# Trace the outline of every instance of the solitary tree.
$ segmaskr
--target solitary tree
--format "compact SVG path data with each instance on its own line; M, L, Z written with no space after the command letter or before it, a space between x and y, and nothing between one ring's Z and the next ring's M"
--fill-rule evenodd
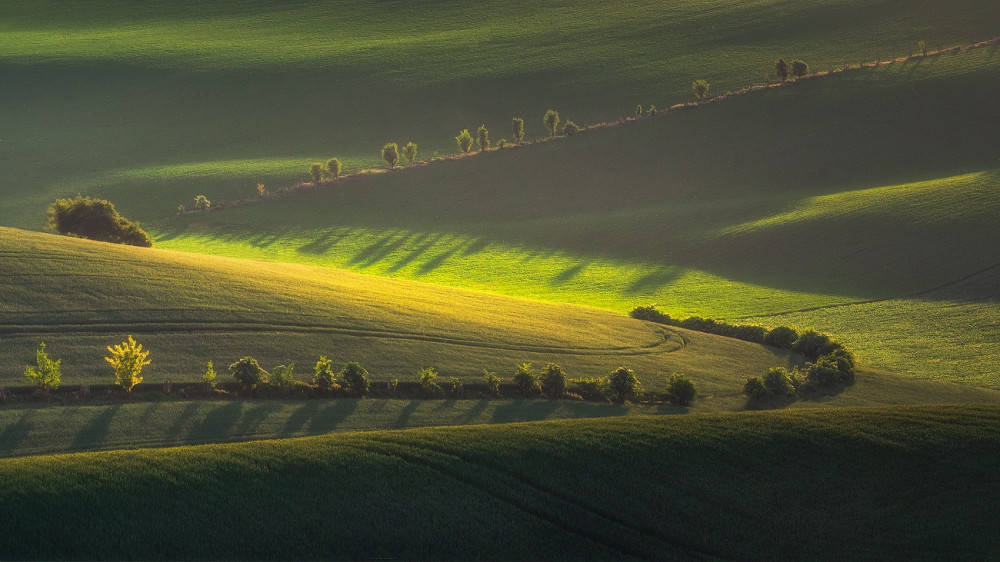
M399 153L397 143L386 143L382 149L382 156L391 169L394 169L399 160Z
M789 72L788 64L786 62L783 58L779 58L775 63L774 68L775 72L779 79L783 82L787 80Z
M573 121L567 120L563 128L563 133L568 136L572 136L578 133L580 129Z
M338 158L332 158L327 161L326 165L329 175L333 178L339 177L342 171L342 165Z
M554 137L560 120L559 113L556 111L551 109L546 111L543 118L543 122L548 130L550 131L550 136Z
M412 141L403 146L402 152L403 156L406 160L408 164L412 165L417 155L417 144Z
M58 388L61 382L61 360L52 361L45 351L46 344L42 341L36 351L36 361L37 367L26 366L25 375L41 391L47 393Z
M670 378L667 388L667 395L669 400L674 404L680 406L688 406L692 404L697 394L697 388L694 382L683 375L675 373Z
M643 113L643 109L641 105L642 104L637 104L634 115L636 119L641 117Z
M809 73L809 68L807 64L803 61L799 59L794 59L792 62L792 73L797 77L801 78Z
M692 87L696 96L700 100L704 100L708 93L710 86L708 82L702 79L698 79L693 83Z
M129 335L127 340L120 345L108 346L109 356L104 358L114 369L115 382L124 389L128 395L134 386L142 382L143 378L139 376L144 366L152 363L147 358L150 351L144 351L141 344L139 344Z
M258 183L257 186L257 193L259 198L263 198L267 197L268 193L266 186L262 183Z
M313 163L310 167L310 175L313 184L317 184L321 181L322 177L323 168L320 163Z
M517 389L519 394L526 397L535 394L539 387L536 374L532 370L530 363L523 363L516 366L512 381Z
M489 132L485 125L481 125L477 130L477 142L479 146L479 150L483 151L490 149Z
M204 383L208 389L215 388L216 384L217 375L212 361L208 361L206 366L206 370L202 377Z
M203 195L198 195L194 197L194 204L195 208L199 210L203 210L207 209L211 206L211 202Z
M471 135L467 129L463 129L455 139L461 152L466 153L470 152L473 144L473 140Z
M522 118L516 117L512 119L512 134L514 142L518 144L522 142L524 134L524 122Z

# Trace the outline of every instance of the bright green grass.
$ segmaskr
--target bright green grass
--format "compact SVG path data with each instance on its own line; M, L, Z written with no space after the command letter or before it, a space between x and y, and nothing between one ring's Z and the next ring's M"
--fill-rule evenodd
M32 0L0 6L0 70L5 80L0 96L0 161L5 163L0 185L0 224L36 229L43 225L45 208L54 198L81 192L113 198L127 215L145 221L164 217L202 192L214 201L250 195L257 183L290 183L304 178L307 163L335 155L360 165L373 162L383 142L416 140L424 158L436 151L455 151L453 137L461 128L489 125L494 141L510 135L510 117L524 115L529 139L544 135L540 116L551 106L581 124L630 115L637 103L664 106L691 99L691 81L706 77L716 93L762 82L777 56L804 58L818 69L911 52L922 39L934 48L993 37L1000 8L983 0L960 0L944 5L935 0L826 0L821 2L665 0L639 3L503 1L484 6L481 2L244 2L216 5L192 0L139 6L123 0L66 4ZM159 170L153 179L142 171Z
M640 123L586 134L575 138L374 177L319 192L156 223L161 246L190 251L322 265L542 299L592 305L624 312L638 304L656 303L671 314L735 319L751 317L771 325L787 322L830 330L861 354L867 364L923 376L999 387L1000 354L976 352L994 349L997 331L975 327L995 325L997 290L939 299L923 294L923 316L936 319L931 330L884 305L850 309L860 314L773 316L783 312L877 300L901 301L1000 263L1000 235L993 219L1000 211L997 162L1000 140L993 125L1000 117L992 92L1000 86L1000 53L988 48L817 78ZM975 316L952 314L954 298L976 311Z
M443 381L452 376L479 381L485 368L509 378L516 363L531 362L539 368L552 361L563 366L571 377L599 377L624 364L634 369L648 389L662 389L671 372L684 372L696 380L707 397L718 394L723 407L737 407L742 376L775 365L793 365L797 359L782 351L744 342L637 321L618 313L587 307L553 304L307 266L246 261L168 251L118 246L57 236L0 228L1 281L5 298L0 303L0 381L11 386L27 383L22 373L42 340L52 358L61 359L64 384L112 383L110 369L103 360L106 348L132 334L151 352L152 364L144 370L146 384L199 379L209 359L224 378L227 364L251 354L267 367L294 362L299 379L310 379L317 357L325 354L339 366L351 360L362 362L378 385L391 378L414 380L420 367L438 367Z
M0 523L7 532L0 535L0 556L16 559L87 558L328 559L332 558L537 559L870 559L989 559L1000 546L993 530L998 493L993 474L1000 455L997 407L922 406L910 407L672 417L643 417L349 434L231 445L35 457L0 460ZM55 513L71 534L38 524Z
M297 401L270 400L252 401L167 401L105 405L32 406L0 407L0 457L7 457L88 451L162 447L294 437L351 431L396 429L430 426L508 423L513 422L684 412L682 408L561 401L437 400L342 399Z

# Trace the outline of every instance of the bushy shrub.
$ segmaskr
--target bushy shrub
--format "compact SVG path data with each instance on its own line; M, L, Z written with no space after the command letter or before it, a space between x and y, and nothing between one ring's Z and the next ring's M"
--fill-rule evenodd
M796 392L796 386L792 375L784 367L775 367L769 369L765 375L762 382L769 395L777 397L785 397L794 396Z
M748 400L752 402L759 402L765 400L769 397L769 392L759 377L747 377L742 389L743 393L747 396Z
M323 170L323 166L319 163L312 163L309 170L309 174L313 184L318 184L322 180Z
M326 164L327 171L331 178L337 178L341 175L342 171L342 165L338 158L330 158Z
M359 397L363 397L367 395L370 389L369 373L357 362L348 362L340 372L341 378L347 388Z
M61 383L61 360L51 360L48 356L45 350L46 344L42 341L36 351L36 367L27 366L25 370L25 376L41 391L45 393L58 389Z
M697 396L697 388L695 383L682 374L675 373L671 375L667 388L667 399L675 405L685 407L691 405Z
M333 362L325 356L320 356L314 367L314 373L313 382L320 391L329 391L334 388L336 381L336 375L333 369Z
M462 153L469 153L473 145L473 140L471 135L467 129L463 129L455 139L458 145L459 149Z
M779 79L783 82L787 80L789 72L788 64L783 58L779 58L775 63L774 67L775 73Z
M546 111L543 117L544 126L549 130L551 138L555 136L560 119L559 114L557 111L550 109Z
M214 389L216 386L217 373L214 369L213 361L208 361L206 367L206 371L202 374L202 379L207 389Z
M799 336L795 329L785 326L779 326L768 331L764 338L762 343L766 345L783 349L791 349L793 345Z
M819 333L812 329L805 329L791 346L791 350L802 355L811 360L815 361L821 356L829 353L835 349L842 346L832 341L828 335Z
M382 149L382 159L389 165L391 169L394 169L398 163L399 159L399 151L396 143L391 142L385 144Z
M266 380L269 385L276 388L283 389L290 388L294 381L294 364L290 364L286 365L279 365L274 367L271 372L267 375Z
M656 115L658 111L655 105L650 105L648 112L651 115Z
M846 383L848 376L840 370L840 365L835 361L826 357L821 357L813 363L807 363L805 374L805 384L808 389L820 389Z
M211 203L206 196L202 195L198 195L194 197L194 205L195 209L200 210L205 210L211 207Z
M407 162L408 165L412 165L417 155L417 144L411 141L403 146L402 153L404 158Z
M760 326L746 325L737 325L733 327L733 332L732 337L746 341L756 343L763 343L765 337L768 331L766 328Z
M115 383L129 394L133 388L143 380L140 374L144 366L152 363L147 358L150 351L144 351L141 344L139 344L129 335L126 341L121 344L107 347L109 355L104 358L113 368Z
M522 118L516 117L512 119L512 137L514 142L518 144L522 142L524 135L524 122Z
M449 377L449 391L452 396L457 398L462 396L464 391L464 385L461 380L457 377Z
M428 397L435 397L441 395L441 389L439 385L436 381L438 374L436 370L432 367L422 368L418 373L418 378L421 390L424 395Z
M498 398L501 396L500 387L502 380L496 373L484 369L483 373L483 377L487 395Z
M257 186L257 194L259 198L266 198L268 194L268 190L267 189L263 183L258 183Z
M561 398L567 387L567 378L563 370L559 365L548 363L542 371L539 377L540 386L542 391L547 397L555 399Z
M580 132L580 128L571 120L567 120L564 125L563 130L563 134L568 136L572 136Z
M584 378L570 379L569 386L572 393L577 394L588 400L606 400L608 391L608 381L606 377L594 377L592 378Z
M803 61L799 59L793 59L791 66L792 70L792 74L798 77L803 77L809 73L809 68L807 64Z
M853 375L856 364L856 360L853 353L842 347L839 347L822 356L836 362L839 370L844 374Z
M246 356L229 366L229 371L243 389L247 391L252 391L263 382L268 374L253 357Z
M698 79L692 84L692 88L698 100L704 100L707 96L710 86L708 82L702 79Z
M71 199L59 199L52 203L48 210L48 227L62 234L93 240L144 247L152 247L153 241L137 222L130 221L119 214L112 203L106 200L78 196Z
M607 389L608 394L611 400L620 403L635 399L641 394L641 386L633 371L624 367L619 367L608 376Z
M649 321L667 325L671 325L674 321L669 315L658 310L655 305L648 305L644 306L638 306L629 313L630 317L636 319Z
M533 396L540 390L537 375L532 371L530 363L523 363L516 366L515 372L512 378L512 381L516 388L519 395L525 397Z
M485 125L481 125L477 130L477 141L480 151L487 151L490 147L489 132Z

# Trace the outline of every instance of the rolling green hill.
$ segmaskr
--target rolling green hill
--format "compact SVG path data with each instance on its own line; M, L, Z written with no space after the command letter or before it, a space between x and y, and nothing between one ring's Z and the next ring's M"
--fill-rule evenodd
M72 4L28 0L0 5L0 163L0 225L41 229L46 205L57 197L82 193L111 197L127 215L145 221L163 218L201 192L214 201L252 195L258 181L272 187L303 178L310 162L338 155L350 169L376 164L378 150L387 140L418 142L423 156L455 150L454 135L463 128L489 125L494 141L510 135L510 117L524 116L529 139L544 135L540 116L551 106L581 124L630 115L636 104L664 106L692 99L691 81L705 77L715 93L762 83L777 56L804 58L816 69L909 54L922 39L932 49L994 37L1000 8L982 0L826 0L813 2L696 0L545 2L508 0L487 6L471 0L407 2L236 1L209 3L187 0L138 6L125 0L89 0Z
M316 264L549 300L576 302L624 311L654 301L668 312L820 327L841 336L868 364L923 376L998 387L998 310L994 267L1000 262L998 175L1000 168L1000 109L992 95L1000 85L1000 55L995 46L843 72L807 80L568 139L380 175L325 190L158 222L155 227L161 246L191 251Z
M994 467L1000 459L997 407L918 407L589 420L349 434L233 445L0 459L0 526L0 557L16 559L87 558L172 559L187 558L240 559L394 558L479 559L642 559L978 560L990 558L1000 547L994 528L998 492ZM59 528L38 524L58 512Z
M745 342L651 324L595 308L552 304L306 266L247 261L116 245L0 228L0 251L5 299L0 304L0 370L4 384L24 384L24 365L34 362L34 348L44 340L52 357L63 359L64 384L111 382L111 370L104 362L105 348L132 334L151 351L146 383L200 379L206 361L212 360L224 377L226 365L247 354L256 357L266 367L294 362L299 378L310 379L318 355L326 355L340 365L352 360L361 361L377 383L393 378L415 380L419 368L437 366L445 382L450 376L479 380L485 368L509 377L518 362L559 363L574 377L602 376L626 363L650 389L660 388L673 371L683 372L698 380L708 395L718 392L724 402L736 404L743 374L760 372L772 365L791 365L798 359L779 350Z

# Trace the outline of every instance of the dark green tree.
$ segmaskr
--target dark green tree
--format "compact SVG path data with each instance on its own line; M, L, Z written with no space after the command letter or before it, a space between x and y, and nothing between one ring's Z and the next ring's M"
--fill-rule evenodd
M471 135L467 129L463 129L455 139L461 152L466 153L470 152L473 144L473 140Z
M667 396L669 401L674 404L683 407L690 406L693 402L697 394L697 388L695 383L682 374L675 373L671 375L667 388Z
M807 64L803 61L799 59L794 59L791 64L791 69L793 75L799 78L806 76L809 72L809 68Z
M550 109L545 112L543 119L543 123L550 132L550 136L553 137L555 136L560 119L559 114L557 111Z
M332 158L328 160L326 165L327 171L332 178L336 178L340 176L342 169L342 165L338 158Z
M399 152L397 144L389 142L385 144L382 149L382 156L385 161L390 167L392 169L394 169L398 163L399 159Z
M78 196L72 199L58 199L48 208L48 227L62 234L100 241L144 247L152 247L153 241L137 222L130 221L119 214L112 203L106 200Z
M539 377L540 386L543 393L550 398L557 399L562 397L566 390L567 386L567 378L562 368L558 365L550 363L545 366Z
M641 393L641 386L633 371L624 367L620 367L609 375L607 385L609 397L616 402L622 403L628 400L634 399Z
M697 99L702 100L706 99L710 86L708 82L702 79L698 79L693 83L692 87Z
M783 82L787 80L789 72L788 64L783 58L779 58L775 63L774 68L775 72L779 79Z
M254 390L257 386L263 383L268 374L253 357L246 356L229 366L229 370L232 375L244 390L250 391Z
M368 373L358 362L349 362L344 367L340 373L341 377L347 388L352 391L360 397L366 396L370 389L370 382Z
M519 144L522 142L524 134L524 122L522 118L516 117L512 119L512 137L515 143Z
M318 163L313 163L310 167L309 173L313 184L318 184L322 180L323 168L322 164Z
M412 141L403 146L402 153L404 158L407 162L407 164L412 165L417 155L417 144Z
M487 151L490 147L489 132L485 125L481 125L477 130L477 141L480 151Z

